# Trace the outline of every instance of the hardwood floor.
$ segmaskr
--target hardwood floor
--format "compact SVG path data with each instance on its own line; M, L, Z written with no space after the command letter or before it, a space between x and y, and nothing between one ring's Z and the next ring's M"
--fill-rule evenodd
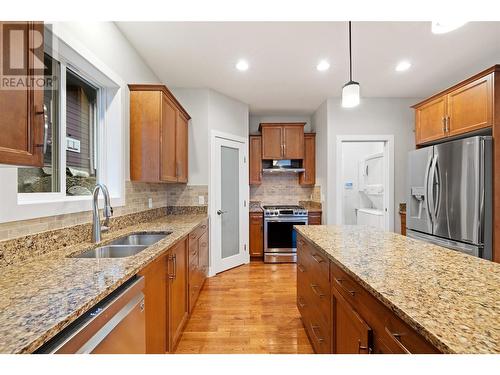
M305 333L296 304L296 264L265 264L261 262L252 262L207 279L191 317L177 347L176 353L235 353L239 354L262 353L314 353Z

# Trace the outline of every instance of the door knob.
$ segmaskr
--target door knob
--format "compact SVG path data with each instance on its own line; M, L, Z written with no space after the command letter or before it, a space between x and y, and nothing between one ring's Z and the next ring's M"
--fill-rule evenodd
M217 214L219 215L221 215L228 212L226 211L224 211L219 209L218 211L217 209Z

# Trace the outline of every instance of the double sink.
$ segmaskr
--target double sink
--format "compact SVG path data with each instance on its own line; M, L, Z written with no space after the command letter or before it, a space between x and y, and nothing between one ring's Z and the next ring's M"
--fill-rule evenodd
M134 233L124 236L118 238L103 246L87 250L82 253L71 255L69 256L73 258L121 258L136 255L148 247L153 245L166 237L172 233L171 231L164 231L162 232Z

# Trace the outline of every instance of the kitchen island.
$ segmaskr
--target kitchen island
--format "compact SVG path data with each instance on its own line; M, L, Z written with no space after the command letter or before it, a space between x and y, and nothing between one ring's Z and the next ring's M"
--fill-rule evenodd
M297 304L316 352L331 353L500 353L500 264L484 260L396 234L359 226L296 226L298 254L297 275L298 285Z

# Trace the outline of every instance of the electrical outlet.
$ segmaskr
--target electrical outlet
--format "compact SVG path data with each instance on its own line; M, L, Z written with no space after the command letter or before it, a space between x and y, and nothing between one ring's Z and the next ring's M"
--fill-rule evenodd
M153 206L153 202L152 198L148 198L148 207L151 209Z
M200 205L204 205L205 203L205 201L204 196L200 195L199 197L198 195L198 204Z

